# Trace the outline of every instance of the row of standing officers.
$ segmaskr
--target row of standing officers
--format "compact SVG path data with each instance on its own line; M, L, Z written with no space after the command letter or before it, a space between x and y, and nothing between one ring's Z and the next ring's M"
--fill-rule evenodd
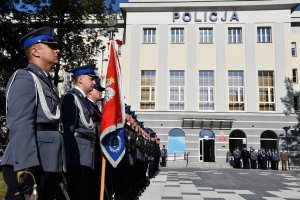
M9 130L8 143L1 162L4 179L8 189L5 200L32 199L50 200L55 199L88 200L99 199L100 190L101 152L98 133L101 120L101 113L97 104L102 97L103 88L98 80L94 70L96 65L87 65L79 67L73 70L74 88L69 91L61 98L56 87L51 80L49 73L59 61L59 47L54 39L52 27L42 27L31 32L21 38L20 43L24 49L29 63L27 67L16 71L9 80L6 91L7 103L7 123ZM126 106L126 122L124 126L126 153L119 165L115 168L108 164L106 172L105 193L105 199L135 199L150 182L145 173L148 169L149 177L153 177L157 173L160 154L159 143L156 138L156 134L152 129L144 127L142 122L138 121L134 111L130 111L130 106Z
M250 147L250 151L249 151L244 147L242 151L240 151L238 147L233 151L232 155L233 159L231 164L234 168L238 168L249 169L251 166L251 169L269 169L278 170L278 165L280 160L282 165L282 170L287 170L287 166L288 156L287 152L283 149L280 153L276 149L271 151L270 149L267 151L263 148L257 151L252 147Z

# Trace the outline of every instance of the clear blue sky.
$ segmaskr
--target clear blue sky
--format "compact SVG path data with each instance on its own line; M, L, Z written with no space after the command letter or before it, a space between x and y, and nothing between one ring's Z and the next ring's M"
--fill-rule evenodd
M116 2L114 8L118 9L119 7L119 3L122 2L128 2L128 0L116 0ZM300 3L297 8L295 9L299 11L300 11Z
M114 5L114 9L119 9L119 3L122 2L128 2L128 0L116 0L116 3Z
M119 3L122 2L128 2L128 0L116 0L116 4L115 2L114 7L115 9L119 9ZM295 9L298 10L300 11L300 3L299 6ZM19 3L19 5L20 5L20 4Z

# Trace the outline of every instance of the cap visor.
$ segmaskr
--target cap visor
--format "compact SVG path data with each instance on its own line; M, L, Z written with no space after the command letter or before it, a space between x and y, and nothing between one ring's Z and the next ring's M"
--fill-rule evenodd
M99 77L97 75L89 74L85 74L93 78L94 79L98 79Z
M101 87L97 89L97 90L101 92L105 91L105 88Z
M39 42L47 45L51 48L54 49L60 49L60 45L56 42L43 41Z

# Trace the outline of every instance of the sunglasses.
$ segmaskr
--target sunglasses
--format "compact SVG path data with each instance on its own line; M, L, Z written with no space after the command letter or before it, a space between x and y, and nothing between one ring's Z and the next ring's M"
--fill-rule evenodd
M44 41L39 41L41 42L37 42L40 43L45 44L46 45L52 49L55 50L60 49L60 47L57 43Z

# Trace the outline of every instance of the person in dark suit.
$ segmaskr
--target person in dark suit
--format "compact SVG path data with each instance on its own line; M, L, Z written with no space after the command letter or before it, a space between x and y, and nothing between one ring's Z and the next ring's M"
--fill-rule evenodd
M96 126L93 119L93 110L86 95L93 90L95 83L95 78L98 78L95 73L95 64L89 64L73 69L73 79L75 80L75 84L74 88L67 92L62 99L62 121L64 129L64 139L66 151L67 166L68 170L66 176L68 187L68 192L71 200L75 200L92 199L92 187L94 176L93 172L95 165L95 153L96 131Z
M241 162L240 164L241 154L241 150L240 152L239 147L235 147L237 148L233 151L234 161L234 168L241 168Z
M29 64L26 68L18 70L11 76L8 83L6 92L7 104L7 115L6 117L9 130L8 144L1 162L3 166L3 176L8 188L5 199L24 199L24 196L36 196L36 191L40 199L47 200L53 199L55 195L58 181L61 173L66 170L63 137L59 129L59 122L61 110L60 100L58 90L51 80L49 73L59 61L59 51L58 44L54 41L53 28L49 27L42 27L31 32L21 38L20 43L24 49Z
M157 174L160 170L159 169L159 164L161 155L160 144L160 138L156 138L155 153L156 154L155 157L155 171Z
M249 165L250 154L246 147L244 147L241 153L241 157L243 164L243 169L248 169L250 168Z
M87 92L87 97L90 102L92 110L93 119L96 126L96 132L95 153L95 166L93 179L92 190L92 199L90 200L99 200L100 198L100 187L101 179L100 181L101 171L102 155L101 153L99 133L102 115L98 106L99 106L100 100L102 99L103 91L106 89L102 87L100 83L101 79L96 79L95 81L95 85L93 89L93 90L88 93Z
M160 155L160 148L158 143L157 142L156 133L151 131L150 134L151 144L152 148L148 170L148 176L149 178L153 178L156 174L158 171L158 167Z
M161 165L162 167L166 167L166 160L168 155L167 150L165 146L164 144L161 150L161 156L162 160Z
M260 161L261 159L261 169L267 170L267 160L268 158L267 153L266 153L264 148L261 148Z

